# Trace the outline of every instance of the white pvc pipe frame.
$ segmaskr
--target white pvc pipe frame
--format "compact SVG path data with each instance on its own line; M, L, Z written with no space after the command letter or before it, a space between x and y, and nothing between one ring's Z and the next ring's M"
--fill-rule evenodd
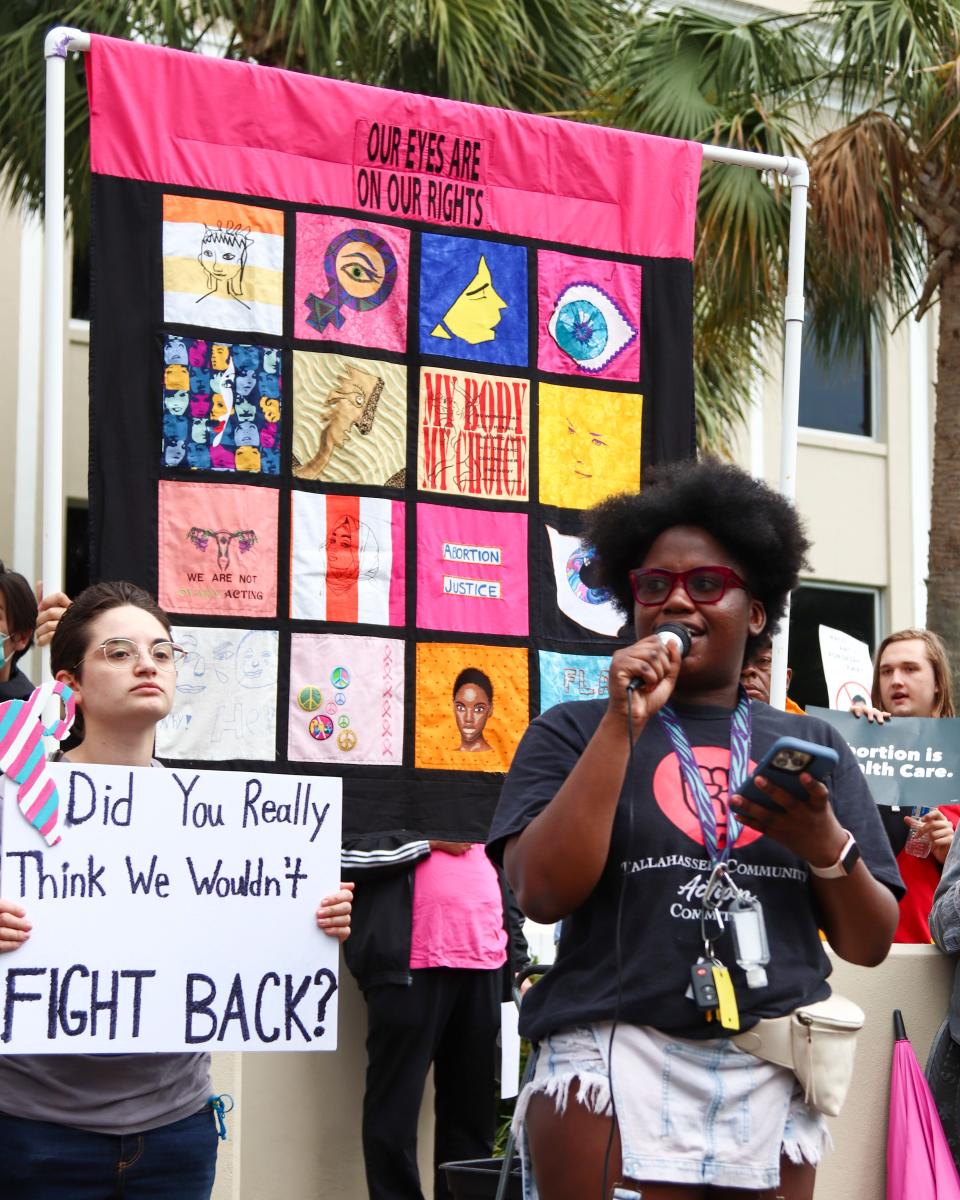
M63 394L64 204L65 62L68 51L90 51L90 35L71 27L52 28L45 39L46 99L43 331L44 348L42 576L46 592L62 586L63 554L62 437ZM801 343L804 314L803 283L809 173L806 161L795 157L770 155L705 144L702 156L710 161L762 171L771 170L785 177L791 185L791 202L786 300L784 307L784 335L780 491L792 502L795 498ZM774 643L771 705L781 709L785 703L789 608Z

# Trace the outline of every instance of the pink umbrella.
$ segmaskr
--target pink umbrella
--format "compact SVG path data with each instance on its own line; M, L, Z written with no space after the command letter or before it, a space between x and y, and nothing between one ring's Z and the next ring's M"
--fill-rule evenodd
M960 1179L946 1139L934 1099L906 1034L901 1012L897 1009L894 1013L895 1042L893 1053L887 1151L887 1200L960 1200Z

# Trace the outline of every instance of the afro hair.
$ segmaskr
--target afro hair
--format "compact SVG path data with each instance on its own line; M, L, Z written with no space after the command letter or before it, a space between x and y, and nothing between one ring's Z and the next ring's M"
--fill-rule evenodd
M642 564L655 540L665 531L675 526L694 526L706 531L727 549L744 573L751 595L763 603L768 621L761 634L748 640L747 653L767 634L775 633L784 613L788 595L798 582L799 571L806 566L809 543L795 508L784 496L734 465L710 459L700 462L679 462L652 469L647 473L641 494L622 494L605 500L585 516L584 541L592 547L594 586L606 586L622 613L632 615L633 601L628 572Z

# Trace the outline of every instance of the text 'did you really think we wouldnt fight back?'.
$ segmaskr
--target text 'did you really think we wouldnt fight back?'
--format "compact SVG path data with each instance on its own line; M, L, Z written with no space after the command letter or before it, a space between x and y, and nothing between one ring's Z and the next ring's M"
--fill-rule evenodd
M0 1053L103 1053L214 1050L333 1050L337 1035L338 942L318 931L314 915L320 900L338 889L341 825L340 779L212 771L59 764L49 765L62 811L62 839L51 848L22 814L16 802L16 785L4 778L0 896L22 904L33 927L29 941L0 960Z

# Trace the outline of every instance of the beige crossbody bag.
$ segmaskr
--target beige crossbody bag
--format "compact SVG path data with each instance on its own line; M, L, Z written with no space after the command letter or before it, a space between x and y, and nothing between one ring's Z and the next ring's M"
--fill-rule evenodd
M734 1036L732 1040L740 1048L760 1058L793 1070L804 1091L804 1099L813 1108L827 1115L836 1116L843 1106L852 1078L857 1036L864 1023L865 1013L851 1000L835 994L823 1001L802 1006L786 1016L760 1020L752 1029Z

